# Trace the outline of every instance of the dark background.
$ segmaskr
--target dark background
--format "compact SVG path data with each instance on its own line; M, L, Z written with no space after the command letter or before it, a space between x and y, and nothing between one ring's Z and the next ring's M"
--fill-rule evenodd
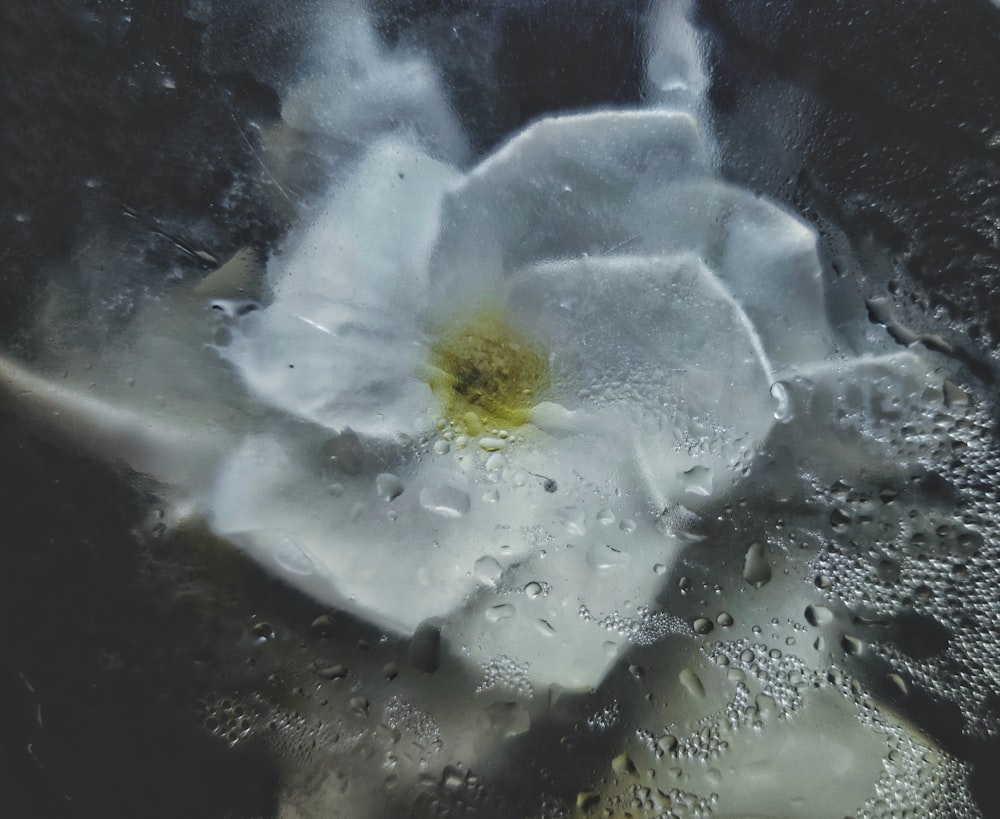
M266 676L248 665L243 643L249 624L265 615L304 637L315 608L234 557L221 574L201 553L132 534L147 527L151 495L93 462L53 449L23 432L11 414L0 412L0 811L9 817L268 817L276 810L277 762L265 745L228 745L206 729L202 703L223 690L266 685ZM726 175L803 213L821 229L829 264L864 296L891 292L916 323L935 321L951 330L960 354L977 378L993 383L1000 320L1000 11L989 0L759 3L701 0L695 18L708 37L712 103ZM204 248L220 259L248 243L266 249L281 237L295 215L274 205L245 124L273 121L279 116L278 80L297 70L296 44L308 26L309 1L277 27L261 2L96 2L4 3L0 11L0 333L9 347L28 349L40 343L26 324L49 266L62 265L88 231L121 226L152 270L175 264L194 273L206 266L194 253ZM437 54L476 152L484 152L518 127L548 111L637 103L643 99L641 49L645 2L396 2L375 2L377 27L387 43L432 42L443 26L456 26L482 47ZM986 816L1000 816L997 786L990 781L1000 759L998 743L964 741L952 728L949 750L977 762L974 789ZM928 701L928 720L946 723ZM238 177L241 196L224 196Z

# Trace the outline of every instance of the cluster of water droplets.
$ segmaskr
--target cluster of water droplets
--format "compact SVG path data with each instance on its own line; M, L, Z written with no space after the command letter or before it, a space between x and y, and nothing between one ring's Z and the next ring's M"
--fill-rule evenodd
M843 602L875 622L887 622L904 610L925 617L920 635L903 646L890 638L872 640L871 650L887 661L905 689L907 681L957 704L963 713L965 733L981 737L995 735L1000 726L987 701L1000 693L992 671L1000 661L1000 632L995 623L997 567L1000 556L1000 533L993 487L1000 476L1000 463L992 433L992 407L985 399L970 407L966 391L946 384L946 392L917 413L908 414L905 437L893 439L893 445L914 468L912 473L893 485L839 481L822 493L830 507L830 533L825 548L815 560L816 584L833 601ZM864 646L857 636L845 634L846 645L860 652Z

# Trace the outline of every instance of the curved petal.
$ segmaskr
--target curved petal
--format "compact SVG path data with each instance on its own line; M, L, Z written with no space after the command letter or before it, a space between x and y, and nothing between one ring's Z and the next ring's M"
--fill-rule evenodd
M644 226L675 181L708 173L707 160L696 123L690 115L673 111L607 112L544 119L523 132L468 174L444 201L441 230L433 261L437 290L442 293L469 280L493 281L532 263L641 248Z
M496 290L507 276L526 266L551 261L622 254L655 256L693 252L723 281L757 327L776 369L786 369L827 356L834 350L825 317L825 304L815 230L776 206L713 177L703 139L692 116L674 111L609 112L545 119L526 130L468 174L444 200L441 227L432 262L434 294L441 299L458 289L476 296Z
M420 354L415 309L426 299L426 270L430 247L437 230L439 203L445 188L455 180L456 172L412 147L386 139L372 148L354 173L314 222L290 243L291 250L275 258L268 269L275 300L267 309L246 315L222 354L237 368L247 385L261 400L297 416L334 428L349 426L359 430L401 432L399 417L405 417L406 429L430 402L428 387L414 378Z
M776 402L771 394L772 372L753 325L719 280L692 255L671 257L611 257L537 266L521 272L513 283L508 308L551 352L552 400L599 423L607 430L629 430L630 452L646 482L650 500L662 510L670 499L693 499L725 490L745 466L749 453L763 440L774 421Z

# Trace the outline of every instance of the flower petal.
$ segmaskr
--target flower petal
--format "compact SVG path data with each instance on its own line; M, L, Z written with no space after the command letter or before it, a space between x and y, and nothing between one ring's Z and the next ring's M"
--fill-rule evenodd
M651 112L605 112L545 119L527 129L468 174L444 202L441 231L433 263L439 293L470 280L493 281L532 263L641 248L645 226L668 194L667 186L683 178L708 173L707 160L696 123L688 114L655 110Z
M427 258L437 229L439 204L445 188L457 177L453 170L409 146L387 138L373 147L350 179L337 192L329 206L288 246L292 249L274 259L269 269L275 301L265 310L245 316L230 345L221 351L238 369L247 385L260 399L297 416L338 429L348 425L359 430L387 429L399 433L395 404L405 407L408 423L425 410L430 400L428 388L414 377L420 359L415 307L425 299Z
M531 264L591 256L695 253L722 280L755 325L776 368L786 369L803 362L819 360L832 352L814 230L776 206L714 177L694 118L674 111L609 112L545 119L525 131L474 170L444 200L441 228L432 263L434 297L445 302L454 291L491 292L508 276Z
M737 477L751 451L763 440L774 421L775 401L769 390L773 379L759 339L746 316L717 278L693 255L665 257L609 257L539 265L520 272L514 281L507 309L551 352L552 400L611 430L629 430L632 457L647 481L651 501L662 509L672 499L721 492Z

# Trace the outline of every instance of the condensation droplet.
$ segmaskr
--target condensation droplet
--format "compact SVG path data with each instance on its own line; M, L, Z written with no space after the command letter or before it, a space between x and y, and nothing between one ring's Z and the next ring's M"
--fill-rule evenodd
M787 386L784 382L778 381L771 385L770 392L772 396L776 399L777 403L774 413L774 418L783 424L793 420L794 413Z
M474 565L474 572L477 579L486 584L495 586L502 573L502 568L498 561L494 558L489 556L485 556L478 559Z
M421 506L428 511L446 518L458 518L463 516L470 510L471 502L468 493L455 487L447 485L425 487L420 491L419 498Z
M812 626L821 626L830 622L835 618L832 610L825 606L819 605L808 605L805 610L805 618Z
M380 473L376 478L376 489L378 494L384 501L391 502L402 494L404 490L404 485L400 478L393 474L389 473Z
M485 616L488 622L493 623L508 619L514 616L515 612L514 606L509 604L503 604L486 609Z
M559 519L566 530L571 534L581 536L586 533L585 517L585 513L583 509L579 507L563 507L558 512Z
M685 491L689 493L706 497L711 495L713 483L713 473L710 468L702 466L695 466L677 475L679 480Z
M615 548L609 544L594 543L587 551L587 562L594 571L604 572L623 569L631 563L631 555Z
M274 559L279 566L289 573L300 576L307 576L314 573L315 569L313 561L298 542L289 535L281 535L276 543L273 554Z
M679 680L686 690L693 696L698 699L703 699L706 694L704 685L698 675L690 669L686 668L679 673Z
M762 544L754 543L748 548L744 562L743 577L745 581L757 588L764 586L771 578L771 568L765 557Z

